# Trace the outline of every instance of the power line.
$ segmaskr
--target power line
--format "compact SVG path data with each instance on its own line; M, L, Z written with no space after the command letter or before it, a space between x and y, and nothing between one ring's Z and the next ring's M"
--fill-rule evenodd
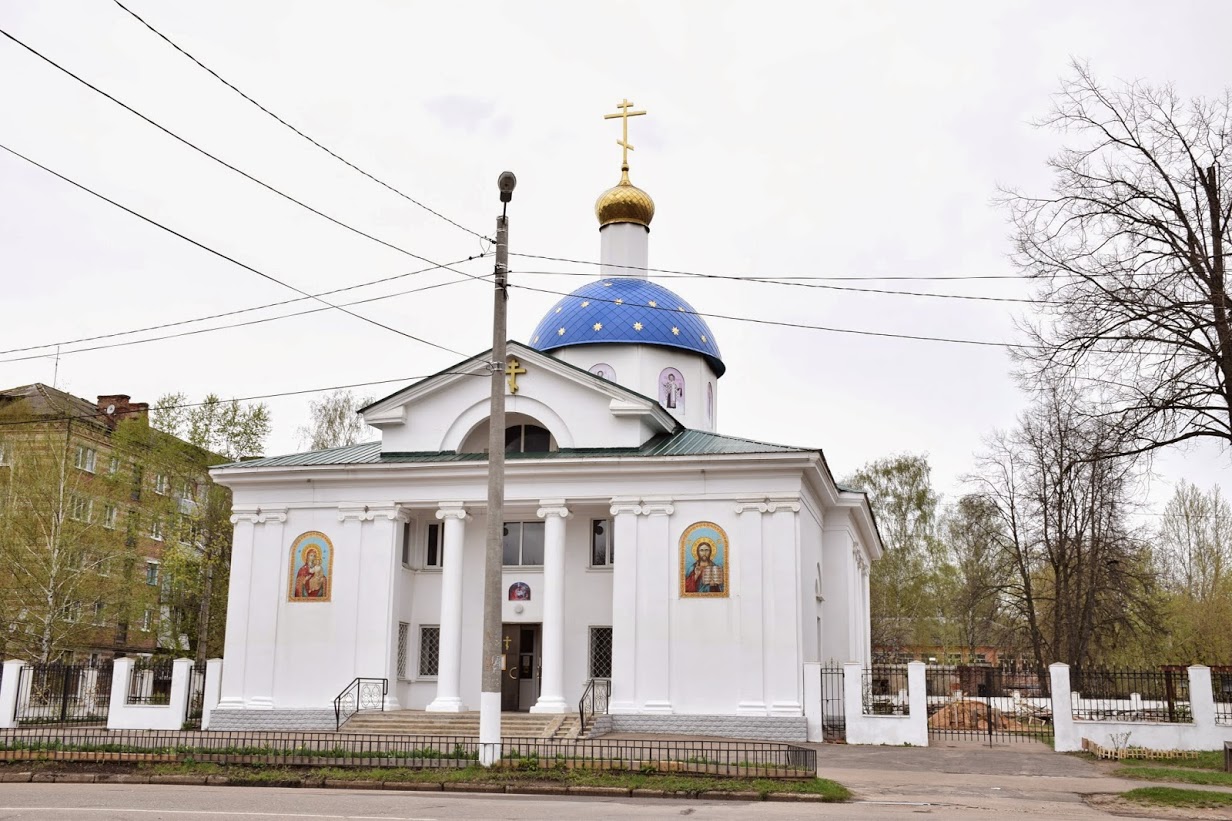
M0 355L57 347L125 336L227 317L269 308L278 307L304 301L311 297L298 297L291 299L242 308L215 314L140 328L57 342L5 350L0 350ZM446 266L459 265L491 254L482 253L438 266L432 266L314 294L312 298L331 295L429 272ZM449 284L454 284L469 280L451 280L451 281L420 289L413 289L383 296L344 304L348 306L399 296ZM314 309L313 311L290 314L271 318L276 319L302 315L326 309ZM229 325L205 330L215 330L234 326ZM17 361L13 358L0 362ZM66 352L72 353L95 348Z
M328 310L326 306L296 312L223 325L190 330L153 337L109 343L59 352L57 356L108 349L197 335L216 331L262 324L269 322L313 314ZM467 283L475 280L467 278L451 280L395 293L371 297L342 304L338 307L346 307L369 303L457 284ZM0 364L44 358L51 355L46 353L0 359ZM184 324L198 320L186 320Z
M0 143L1 149L118 208L197 247L261 277L342 312L368 323L429 346L464 357L461 352L397 329L334 304L233 258L154 220L71 179Z
M276 393L233 398L218 401L225 402L243 402L332 391L394 383L401 383L425 379L435 376L451 375L462 376L479 376L490 379L490 374L485 370L480 372L461 372L445 371L434 374L408 376L399 378L280 392ZM98 411L91 413L22 420L0 420L0 426L31 425L62 421L71 421L83 419L97 419L100 415ZM149 412L205 406L212 402L192 402L158 406L147 409Z
M74 73L25 43L6 31L0 29L1 34L50 65L141 119L184 145L279 196L353 233L428 264L453 270L434 261L354 227L268 184L189 141Z
M118 0L113 0L116 4L148 29L202 69L263 112L302 138L350 168L431 214L472 235L488 242L492 239L453 220L354 164L291 124L224 78L176 43Z
M1024 298L1000 297L922 292L867 288L763 277L747 277L713 274L691 273L687 274L661 274L658 278L697 278L820 289L844 292L853 292L883 295L921 297L1008 303L1035 304L1061 304L1053 301ZM534 271L514 270L509 273L533 275L552 275L594 278L602 278L590 272Z

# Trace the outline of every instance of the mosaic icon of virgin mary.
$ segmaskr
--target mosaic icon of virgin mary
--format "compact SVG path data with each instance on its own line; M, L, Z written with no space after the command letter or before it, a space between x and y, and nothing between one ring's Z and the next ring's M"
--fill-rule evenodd
M313 531L302 534L292 544L290 559L290 572L288 600L294 602L329 601L331 596L333 545L323 533Z

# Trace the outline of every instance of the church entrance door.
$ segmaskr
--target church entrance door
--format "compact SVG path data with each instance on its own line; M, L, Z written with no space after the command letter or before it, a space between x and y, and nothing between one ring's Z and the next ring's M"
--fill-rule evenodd
M502 712L528 711L538 700L540 683L540 624L504 624L502 640L503 653Z

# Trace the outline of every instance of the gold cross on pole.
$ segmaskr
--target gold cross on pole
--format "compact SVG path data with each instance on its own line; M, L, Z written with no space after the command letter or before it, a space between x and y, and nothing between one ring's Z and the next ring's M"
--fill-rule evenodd
M516 358L509 358L504 374L508 377L508 384L510 392L514 394L518 393L519 387L517 383L517 377L528 372Z
M617 144L622 147L622 170L628 171L627 152L635 148L628 141L628 117L645 115L647 111L629 111L633 104L626 98L616 105L622 111L604 115L604 119L613 119L618 118L622 119L622 139L618 140Z

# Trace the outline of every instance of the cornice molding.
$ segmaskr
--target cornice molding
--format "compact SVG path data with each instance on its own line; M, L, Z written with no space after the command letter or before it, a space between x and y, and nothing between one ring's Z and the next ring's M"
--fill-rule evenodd
M287 507L242 507L234 508L230 520L232 524L246 522L255 525L269 523L285 523L287 519Z
M373 521L380 517L393 521L407 521L407 513L397 504L385 502L384 503L338 505L338 522L344 522L349 520L364 521Z
M802 504L799 495L783 497L771 497L767 499L767 508L769 513L788 512L794 512L798 513L801 509Z
M762 514L766 513L770 509L765 500L749 499L750 500L737 500L734 505L734 512L738 514L756 512Z
M651 516L659 515L668 516L674 514L674 506L670 497L646 497L641 499L641 509L642 515Z
M636 497L613 497L610 503L610 507L609 511L611 516L628 515L636 516L642 514L642 509L640 505L640 500Z

